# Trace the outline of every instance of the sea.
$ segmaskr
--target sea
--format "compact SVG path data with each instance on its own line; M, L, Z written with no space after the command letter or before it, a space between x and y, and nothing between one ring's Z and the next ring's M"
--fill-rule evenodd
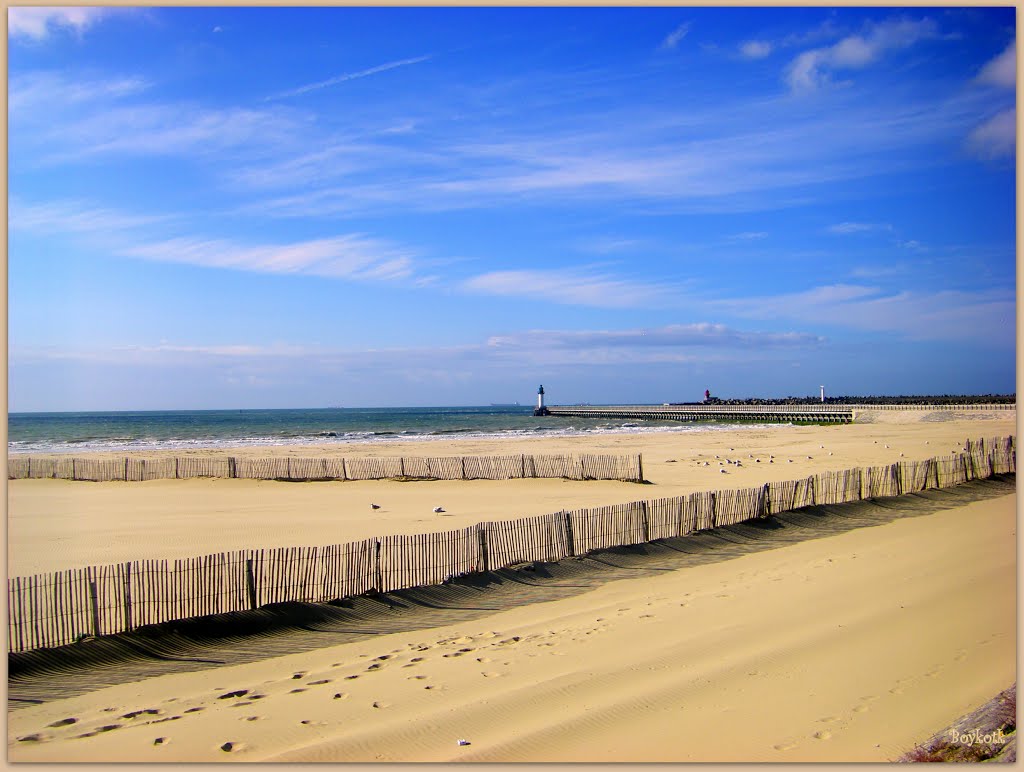
M711 431L727 427L721 424L558 417L533 417L531 406L470 406L462 407L348 408L26 413L8 414L8 453L70 453L233 448L250 446L343 445L401 441L425 441L460 438L487 439L574 436L617 433L677 432Z

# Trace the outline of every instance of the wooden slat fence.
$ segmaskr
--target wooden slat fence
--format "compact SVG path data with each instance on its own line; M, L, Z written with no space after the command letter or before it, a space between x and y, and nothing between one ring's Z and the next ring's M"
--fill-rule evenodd
M362 480L407 478L451 480L469 479L564 478L578 480L593 479L643 482L641 456L581 455L521 455L504 456L430 457L303 458L293 457L248 458L201 456L168 457L151 459L127 458L106 459L84 458L36 458L17 455L8 458L8 479L47 478L95 481L135 481L202 477L305 481L310 480Z
M447 532L388 536L344 544L238 551L177 560L146 560L9 579L9 652L66 645L84 636L108 635L162 622L249 609L282 602L316 602L440 583L464 575L531 562L551 562L597 550L689 535L695 532L813 505L832 504L928 490L1015 471L1015 437L967 442L962 453L921 461L820 473L810 477L737 490L697 492L684 496L562 512L509 521L485 522ZM402 459L360 459L364 466L349 460L331 468L318 459L285 459L236 460L235 476L259 479L310 479L308 475L346 474L346 479L364 479L361 475L392 470ZM513 476L541 459L541 468L564 473L571 462L585 470L587 463L565 457L496 456L485 472ZM163 471L176 459L161 459L159 467L120 465L121 479L143 479ZM463 466L461 456L408 471L450 475ZM117 471L110 462L97 463L77 471L98 478L113 478ZM198 464L180 467L176 474L193 476L220 471L216 465ZM55 467L26 462L16 473L49 476ZM467 474L479 474L484 467L467 468Z

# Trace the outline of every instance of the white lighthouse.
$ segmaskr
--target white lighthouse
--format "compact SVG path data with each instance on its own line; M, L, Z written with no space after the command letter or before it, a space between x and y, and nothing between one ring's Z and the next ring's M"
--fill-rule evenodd
M547 409L544 404L544 391L543 384L539 386L537 400L537 406L534 411L534 416L544 416L549 414Z
M823 404L825 400L824 393L824 386L822 385L820 386L821 392L821 401Z

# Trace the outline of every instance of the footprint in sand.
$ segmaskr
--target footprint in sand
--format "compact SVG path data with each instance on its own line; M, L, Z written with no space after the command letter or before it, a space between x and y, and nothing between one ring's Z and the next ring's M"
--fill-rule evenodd
M485 671L480 674L486 678L500 677L503 674L495 672Z
M45 735L40 733L32 734L16 738L20 742L42 742L46 739ZM85 735L79 735L82 736L87 736Z
M638 617L641 619L654 618L654 615L650 614L645 614Z
M516 643L521 640L521 636L513 636L499 641L499 645L504 645Z
M153 740L153 745L156 746L167 744L169 738L162 737L158 737Z
M226 699L245 696L249 691L244 689L225 693L226 694L218 695L218 699Z
M312 681L314 682L309 682L309 685L322 685L330 683L332 681L329 679L320 679L322 680Z
M245 721L250 722L260 720L261 716L247 716L243 718Z
M199 712L206 709L202 706L198 706L196 707L190 708L185 710L184 713L190 713Z
M826 740L831 739L832 735L830 731L826 730L822 730L817 732L812 735L814 739L822 740Z
M359 678L359 675L354 674L345 677L345 680L353 680Z
M903 688L899 687L895 687L891 689L890 688L889 693L895 695L902 695L904 692Z
M47 726L53 728L65 726L77 723L78 719L73 717L63 719L53 722Z
M837 717L832 716L829 716L818 719L818 723L833 723L839 720Z
M785 743L781 743L773 746L774 749L780 751L785 751L794 749L798 747L798 744L794 742L789 742Z
M221 751L228 752L233 752L239 750L243 747L243 743L228 741L219 746Z
M304 688L297 688L290 690L290 693L294 694L295 693L301 693L306 691L306 689Z
M476 661L480 662L481 663L487 663L493 661L488 657L484 656L476 659Z
M368 671L373 671L381 669L382 665L379 663L374 663L369 665L366 669Z
M417 675L415 676L411 676L406 679L408 680L424 680L429 676L421 675Z
M144 709L130 712L121 716L120 718L125 719L133 719L141 715L157 715L161 712L156 709Z

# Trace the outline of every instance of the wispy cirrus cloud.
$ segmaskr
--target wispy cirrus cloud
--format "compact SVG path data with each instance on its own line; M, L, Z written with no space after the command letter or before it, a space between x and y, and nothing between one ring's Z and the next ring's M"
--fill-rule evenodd
M691 27L691 22L684 22L678 26L670 33L664 39L661 44L661 49L674 49L687 35Z
M800 332L777 332L745 331L717 323L694 323L669 325L653 328L617 330L592 330L578 331L556 330L535 330L489 337L487 345L494 348L541 348L546 347L575 349L600 347L605 348L708 347L748 348L817 345L826 341L822 336Z
M11 38L19 39L27 39L38 42L44 40L59 30L69 30L76 34L81 34L115 9L99 7L28 7L10 6L8 10L8 33Z
M881 231L893 231L892 224L882 223L874 223L852 222L847 221L829 226L826 230L830 233L843 235Z
M1004 345L1014 340L1016 306L1014 292L999 289L972 291L949 290L929 291L908 290L889 292L873 286L834 284L794 293L709 301L710 308L744 318L786 319L798 322L899 335L918 340L978 340L980 336L989 342Z
M182 227L177 221L186 219L180 215L138 215L70 200L38 204L13 199L10 212L11 230L50 234L83 234L91 236L93 245L111 254L145 260L261 273L311 275L327 278L367 281L408 281L418 284L430 283L434 278L418 271L419 253L414 249L362 233L354 233L307 240L254 244L231 239L185 236L153 237L154 226L165 225L164 230Z
M66 163L110 156L183 156L211 158L228 149L247 149L259 156L265 148L291 145L306 126L306 116L293 110L238 107L208 107L197 104L161 100L148 96L152 85L141 77L123 76L108 78L55 71L33 71L11 78L9 100L9 134L15 160L27 155L44 164Z
M570 269L493 271L468 278L459 285L463 291L479 294L530 298L551 301L561 304L609 308L628 308L667 304L678 290L663 283L645 282L622 278L606 273L594 272L585 268Z
M839 71L863 69L879 60L887 53L907 48L922 40L933 39L940 37L938 25L934 20L926 17L921 19L900 18L869 25L862 34L849 35L831 46L810 50L799 55L789 64L784 78L793 92L807 92L816 90L832 82L832 74Z
M322 81L311 83L283 92L266 97L265 100L275 100L298 96L345 82L362 78L399 68L421 63L432 59L431 54L395 61L353 72L341 74Z

